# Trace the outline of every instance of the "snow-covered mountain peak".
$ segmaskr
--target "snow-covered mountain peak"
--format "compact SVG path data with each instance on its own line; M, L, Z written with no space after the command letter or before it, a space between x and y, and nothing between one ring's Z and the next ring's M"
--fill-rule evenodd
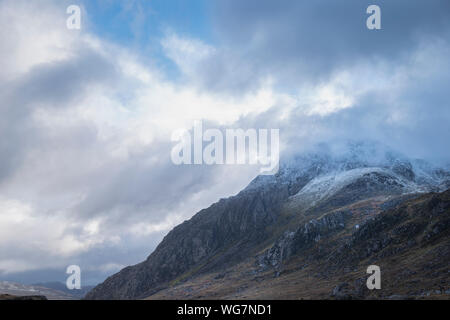
M385 193L400 194L428 192L428 187L419 185L412 181L395 173L391 170L385 168L375 167L365 167L341 171L336 171L332 173L314 178L309 182L296 194L290 198L290 206L295 207L309 208L315 206L318 202L328 199L352 184L358 183L358 187L361 192Z
M286 184L291 185L299 184L303 187L322 184L322 189L328 185L335 187L354 177L372 171L377 171L396 178L401 183L405 185L405 193L410 189L423 192L432 191L441 191L450 187L450 172L422 160L410 159L386 147L382 147L377 143L362 142L358 143L347 143L346 148L337 148L337 150L321 145L311 152L289 157L288 159L282 159L279 172L273 176L259 176L250 183L246 190L257 189L269 185L275 184L282 185Z

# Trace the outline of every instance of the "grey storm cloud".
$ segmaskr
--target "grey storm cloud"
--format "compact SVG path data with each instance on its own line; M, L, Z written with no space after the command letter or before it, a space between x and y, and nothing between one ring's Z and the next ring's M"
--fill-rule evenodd
M83 95L85 90L96 84L108 85L111 79L117 78L117 73L113 63L93 51L83 47L75 58L55 63L44 63L33 68L23 76L2 86L0 90L0 98L2 102L0 106L1 117L0 122L0 135L4 138L0 140L0 181L8 176L15 168L19 167L21 157L20 153L42 142L41 132L32 119L33 110L38 107L53 108L68 108L72 105L73 101Z
M352 107L324 115L307 115L301 107L291 110L288 117L280 117L284 110L276 106L264 113L254 116L242 118L239 125L245 127L259 126L264 127L281 127L280 135L285 145L285 153L280 157L282 161L289 160L290 156L306 151L321 143L334 144L339 144L346 141L376 141L411 158L423 159L438 165L450 165L450 151L447 147L450 134L450 95L448 88L450 77L446 70L450 67L450 61L446 58L450 53L450 46L446 45L439 56L434 56L436 60L416 70L415 73L423 74L436 63L440 69L427 76L417 76L405 75L401 82L401 86L386 87L380 90L371 90L360 96ZM412 67L409 63L404 68Z
M339 1L252 1L222 0L211 5L214 16L214 34L225 49L207 58L206 63L199 63L199 76L206 90L215 90L239 95L260 86L264 77L268 75L272 77L279 89L291 92L304 86L327 84L338 72L347 71L356 83L363 83L369 78L375 83L383 81L390 83L382 89L371 87L352 104L351 108L324 115L307 115L301 105L289 112L289 116L280 122L282 110L278 105L265 113L241 119L241 125L275 127L281 127L281 135L291 152L325 141L352 139L383 141L410 156L445 162L450 158L450 153L445 146L450 135L450 97L448 92L450 60L450 2L444 0L418 1L397 0L391 1L364 1L359 0ZM367 30L366 23L368 6L374 4L381 7L381 30ZM369 75L363 76L364 68L369 68ZM389 76L398 72L397 78ZM350 85L349 94L354 89Z
M202 190L207 183L214 181L214 170L210 167L200 166L188 168L172 164L170 157L171 144L166 141L152 146L142 153L124 163L111 163L91 185L89 195L74 210L74 214L87 218L98 216L108 216L108 223L113 223L119 225L125 221L132 220L138 221L143 218L156 222L169 212L177 208L184 198ZM150 157L158 157L158 162L150 165L145 164L145 159ZM124 211L115 216L113 212L116 207L124 207ZM179 201L173 203L174 194ZM128 215L129 211L133 211L133 215Z
M10 174L19 169L27 151L37 148L41 151L51 153L60 150L74 149L80 156L84 154L94 158L105 158L104 144L99 140L97 129L88 121L73 128L67 127L58 133L61 137L42 129L32 118L33 110L38 107L53 108L70 108L73 102L83 97L85 90L95 86L103 86L120 93L121 89L117 84L127 81L126 76L117 71L113 63L108 58L89 50L81 50L75 59L40 65L34 68L23 77L3 88L0 131L5 139L1 139L0 148L2 156L0 160L1 177L6 178ZM139 208L147 208L142 214L155 221L159 220L169 211L178 205L171 200L175 195L180 201L194 193L201 191L207 181L212 182L214 169L207 167L192 167L188 169L171 164L170 155L171 143L167 140L155 142L143 151L135 153L125 162L109 159L100 170L93 173L84 170L82 162L73 163L89 191L87 197L74 208L73 213L74 217L78 216L81 220L108 215L107 224L120 224L127 220L140 220ZM159 162L148 165L145 160L151 157L157 158ZM113 214L114 209L123 207L117 214ZM56 176L62 173L55 170L52 174ZM59 190L50 190L50 192L59 192ZM129 211L136 213L130 216Z
M204 84L212 89L230 91L240 91L254 88L259 78L270 75L286 87L295 87L304 82L321 81L334 72L352 65L360 60L385 59L392 62L399 61L416 47L418 39L422 37L449 37L450 16L450 2L443 0L419 1L397 0L381 1L356 0L340 1L306 1L288 0L284 1L260 0L241 1L235 0L220 0L211 4L213 15L214 33L222 45L230 50L227 54L219 53L206 61L206 66L202 64L203 69L199 71L205 79ZM366 20L369 16L365 10L372 4L380 5L382 29L374 31L366 28Z

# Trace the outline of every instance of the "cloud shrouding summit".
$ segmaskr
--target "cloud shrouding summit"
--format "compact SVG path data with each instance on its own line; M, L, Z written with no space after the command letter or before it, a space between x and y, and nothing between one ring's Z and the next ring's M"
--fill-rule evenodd
M65 28L67 2L5 0L0 2L0 39L2 44L0 88L0 276L8 277L15 273L53 269L63 271L68 264L79 264L83 269L97 275L96 281L124 266L144 259L169 229L218 199L238 192L257 174L258 168L243 166L175 166L170 162L171 132L181 127L190 128L194 120L203 119L210 127L279 128L285 155L301 151L319 142L343 141L347 139L378 140L412 157L421 157L436 162L447 162L450 115L448 85L450 81L449 7L447 1L418 2L413 8L405 1L381 2L383 30L377 35L365 29L365 3L352 1L337 7L330 1L287 1L279 4L274 1L219 1L209 4L214 41L176 32L164 23L164 32L158 43L160 53L178 69L178 76L169 75L144 52L105 39L89 29L96 12L88 12L82 31L70 31ZM142 10L151 10L142 3Z

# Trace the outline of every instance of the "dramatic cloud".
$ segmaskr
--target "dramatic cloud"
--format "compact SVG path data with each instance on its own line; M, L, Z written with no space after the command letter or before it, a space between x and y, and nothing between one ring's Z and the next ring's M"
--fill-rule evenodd
M403 57L416 47L418 39L422 37L439 36L449 38L449 22L450 3L445 0L417 1L402 0L372 1L364 0L328 1L324 0L312 1L286 0L282 4L269 0L252 0L248 1L230 0L219 0L214 8L215 31L223 44L233 48L232 58L241 60L241 65L246 67L236 76L240 79L245 76L249 84L253 82L254 75L275 77L285 86L296 88L300 83L324 80L332 73L352 66L355 62L382 59L388 59L394 63L402 61ZM382 30L375 32L366 28L366 10L371 3L381 6ZM215 62L219 65L228 63L219 59Z
M2 39L10 41L14 50L2 53L6 72L1 75L0 134L0 195L1 218L0 229L0 273L11 273L48 268L62 268L73 263L82 263L85 270L98 268L106 273L116 271L114 267L137 262L150 253L164 233L197 211L224 196L237 192L255 175L257 168L176 167L170 160L172 130L182 127L191 128L194 119L202 118L229 124L250 111L270 108L276 94L264 89L239 101L216 99L213 94L200 93L193 87L167 82L158 71L141 64L133 53L104 41L87 32L70 31L65 28L65 7L54 2L3 1L1 5ZM106 252L102 261L98 261L98 252Z
M319 142L335 142L349 139L378 140L410 156L441 162L449 161L450 114L448 85L450 81L449 1L420 2L411 7L408 1L377 1L382 9L382 31L370 31L365 28L367 1L282 1L217 1L210 5L214 31L214 41L176 32L165 25L163 36L158 41L161 52L178 70L178 77L165 74L166 69L148 61L154 58L134 48L126 48L122 43L111 43L89 29L93 13L88 14L81 31L66 30L66 2L46 1L5 0L0 2L0 40L4 49L0 51L0 271L0 277L33 282L52 280L52 274L63 275L66 265L78 263L94 282L124 266L142 261L171 228L221 198L239 192L259 171L254 166L174 166L170 159L172 131L181 128L191 128L195 120L203 119L206 126L221 128L279 128L284 155L300 152ZM143 9L139 1L124 7L126 15L131 9L138 18L130 27L139 34Z

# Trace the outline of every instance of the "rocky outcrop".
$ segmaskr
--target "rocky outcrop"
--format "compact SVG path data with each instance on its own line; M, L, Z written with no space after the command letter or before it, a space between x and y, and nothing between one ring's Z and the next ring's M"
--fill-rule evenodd
M258 267L261 272L269 268L273 268L277 273L281 272L282 266L283 261L287 259L292 255L293 245L292 245L295 234L295 232L288 231L281 237L280 237L272 247L268 249L262 254L256 257L256 262Z
M374 260L399 254L409 249L414 246L424 246L439 239L448 239L450 236L450 189L444 193L424 196L422 202L420 197L412 203L408 202L384 212L378 215L363 225L337 250L333 254L336 259L330 259L342 265L351 265L369 257Z
M301 226L295 232L286 232L283 236L279 238L273 246L257 257L257 265L261 270L265 270L270 267L275 269L277 272L281 272L283 261L289 258L310 245L316 243L334 233L345 228L346 223L353 214L348 210L344 211L339 211L330 213L323 217L318 219L313 219Z

